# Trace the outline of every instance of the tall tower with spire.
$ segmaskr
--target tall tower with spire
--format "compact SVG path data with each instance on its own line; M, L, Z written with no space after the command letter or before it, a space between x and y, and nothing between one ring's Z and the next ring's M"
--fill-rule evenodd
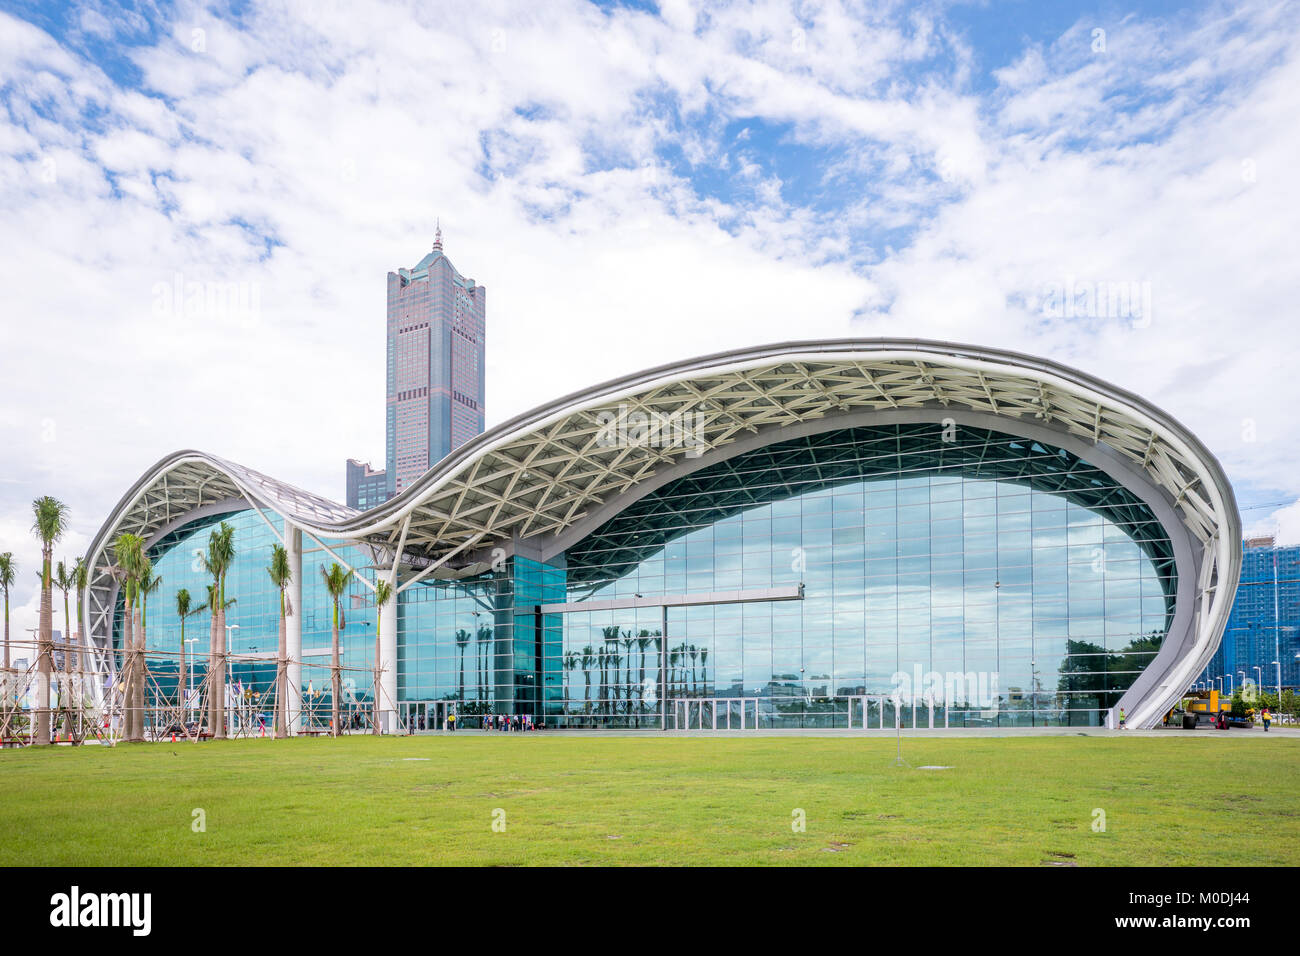
M410 269L401 268L387 275L387 389L385 411L387 497L401 492L443 458L484 430L486 288L458 272L444 253L440 221L436 225L432 250Z

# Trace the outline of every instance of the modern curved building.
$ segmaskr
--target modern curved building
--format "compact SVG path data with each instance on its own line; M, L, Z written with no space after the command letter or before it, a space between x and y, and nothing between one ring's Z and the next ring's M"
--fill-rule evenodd
M297 716L328 682L329 619L318 567L335 560L357 570L347 605L344 651L356 701L368 702L377 610L382 610L380 709L386 726L431 726L451 709L532 715L554 727L1112 726L1121 707L1132 726L1154 726L1205 666L1222 635L1240 569L1240 521L1230 486L1214 456L1181 425L1137 396L1058 364L1020 354L939 342L875 339L797 342L718 354L648 370L570 395L503 423L464 445L387 503L361 514L206 453L182 450L155 464L128 490L92 542L83 628L101 648L119 648L122 599L112 573L112 542L125 530L143 535L165 586L149 610L149 647L176 650L182 645L172 595L179 586L201 595L206 579L194 557L216 521L231 521L239 555L226 590L238 599L227 618L241 681L265 685L273 670L279 605L265 570L272 542L287 545L295 571L289 624L291 708ZM388 608L375 609L372 583L381 576L395 586ZM186 632L198 660L207 653L206 619Z

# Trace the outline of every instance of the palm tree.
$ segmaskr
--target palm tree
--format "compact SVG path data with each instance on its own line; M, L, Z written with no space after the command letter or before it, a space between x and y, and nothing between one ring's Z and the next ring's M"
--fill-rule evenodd
M74 655L70 649L71 643L69 592L74 585L72 574L65 561L61 560L56 565L53 577L54 586L62 592L65 616L65 625L63 633L64 657L64 673L71 673L71 665Z
M0 553L0 586L4 594L4 608L3 685L0 689L4 699L0 699L0 731L5 737L11 733L8 725L13 697L11 667L11 654L9 628L9 607L10 589L15 582L17 566L14 564L12 552Z
M138 742L143 740L143 722L136 694L136 671L142 662L138 660L135 636L135 605L138 583L149 560L144 551L144 539L130 532L119 535L114 546L116 565L113 572L121 586L124 599L123 638L123 670L120 678L124 699L125 721L124 732L127 739Z
M155 576L150 560L147 559L141 572L137 590L139 599L140 613L139 625L136 636L136 641L140 651L139 660L141 665L137 678L139 685L139 704L142 714L147 694L145 687L148 670L147 660L144 655L147 648L147 612L149 596L158 591L162 584L162 575Z
M9 629L9 609L10 589L15 582L17 567L13 560L12 552L0 553L0 586L3 590L4 596L4 636L3 665L6 675L11 667L11 659Z
M64 728L71 738L74 731L73 716L69 708L72 695L73 674L76 662L76 654L72 640L70 624L69 592L74 585L73 574L64 561L60 560L56 565L53 580L54 585L62 592L64 605L65 625L62 634L63 660L62 672L58 680L60 708L64 713Z
M234 527L224 521L210 533L207 552L199 557L204 571L212 576L213 584L208 605L211 613L208 680L210 701L215 703L209 710L211 732L216 739L226 738L225 692L227 673L225 611L228 606L225 595L225 580L236 554L233 542Z
M465 678L464 657L468 644L471 639L472 635L467 629L462 628L455 631L455 641L460 653L459 676L459 699L463 702L465 698Z
M341 697L340 646L339 634L341 625L340 602L352 576L352 571L344 568L335 561L328 569L323 566L320 570L326 589L332 600L331 689L331 724L333 736L338 736L341 731L339 705Z
M72 576L73 585L76 590L76 601L78 612L78 627L76 631L77 638L75 642L78 649L77 695L84 700L85 692L85 681L86 659L89 651L85 646L85 639L82 630L84 618L84 597L88 582L89 567L82 555L75 560Z
M181 587L176 593L175 598L177 615L180 621L180 660L178 672L178 681L177 698L182 726L185 722L186 680L187 676L186 660L185 619L194 612L191 605L192 599L189 590Z
M68 509L64 503L50 496L42 496L32 502L34 517L32 529L41 543L42 555L41 588L38 639L38 670L41 676L38 685L38 714L36 732L36 744L47 744L51 742L50 683L52 663L52 556L55 543L62 538L68 524Z
M374 595L376 604L376 635L374 681L372 708L373 714L373 735L381 735L380 716L380 701L381 649L382 609L393 597L394 590L390 582L382 578L377 578ZM463 649L462 651L462 682L463 680Z
M220 605L223 612L238 602L233 597L222 604L217 596L217 584L207 584L205 588L207 600L189 613L191 617L204 613L210 613L210 640L215 629L211 618L216 616L217 612L216 608ZM209 654L209 666L205 680L207 687L200 695L200 726L204 726L211 730L213 725L212 703L215 698L212 689L212 664L212 649L210 645Z
M288 694L287 679L287 619L293 612L287 589L292 582L292 572L287 549L282 544L273 544L271 562L267 569L270 578L279 592L278 640L276 682L275 738L280 739L287 737L288 719L287 698Z

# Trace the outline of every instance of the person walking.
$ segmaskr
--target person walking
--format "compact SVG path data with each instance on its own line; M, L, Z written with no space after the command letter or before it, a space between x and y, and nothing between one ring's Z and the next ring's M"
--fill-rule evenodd
M449 715L448 722L450 732L455 732L456 728L457 715L453 710Z
M1119 729L1125 729L1126 721L1126 716L1124 708L1120 708L1119 717Z
M1262 708L1261 715L1261 720L1262 720L1265 732L1268 732L1271 720L1271 715L1269 710L1266 706Z

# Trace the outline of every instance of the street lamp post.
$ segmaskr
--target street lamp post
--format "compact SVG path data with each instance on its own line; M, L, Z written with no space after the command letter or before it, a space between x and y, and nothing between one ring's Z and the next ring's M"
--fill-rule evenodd
M1276 660L1270 663L1275 665L1277 669L1277 705L1280 710L1281 705L1282 677L1280 660Z
M1228 693L1230 697L1234 691L1233 675L1232 673L1228 673L1225 675L1228 681Z

